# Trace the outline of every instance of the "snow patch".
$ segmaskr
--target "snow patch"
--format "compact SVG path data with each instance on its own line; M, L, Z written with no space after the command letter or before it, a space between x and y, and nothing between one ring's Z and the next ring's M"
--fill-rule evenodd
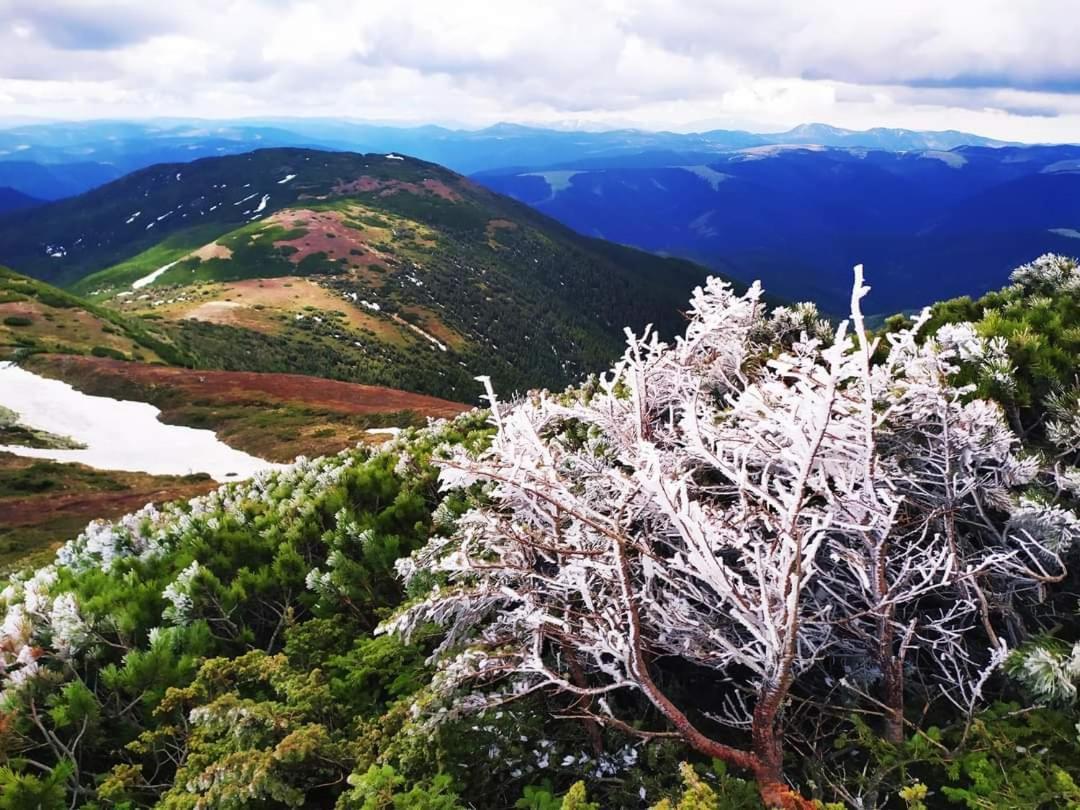
M149 274L137 280L131 284L132 289L140 289L152 283L172 267L179 263L183 259L178 259L161 267Z
M733 177L732 175L720 172L706 165L687 165L676 167L697 176L704 180L711 186L714 191L717 190L721 183Z
M1049 232L1062 236L1070 238L1080 239L1080 230L1069 228L1050 228Z
M419 327L395 315L393 315L394 320L406 326L429 341L440 350L444 352L448 351L447 346Z
M281 180L277 181L279 185L285 184L296 178L297 174L289 174Z
M559 171L531 172L522 174L521 176L533 176L542 178L547 184L550 191L550 195L549 199L553 199L557 194L570 188L572 178L585 172L564 170Z
M1052 163L1041 169L1040 173L1076 173L1080 172L1080 159L1067 159Z
M371 428L366 430L366 434L377 435L387 435L393 437L398 436L401 432L401 428L395 427L386 427L384 428Z
M391 153L384 156L389 160L394 160L403 161L404 157L398 155Z
M179 475L204 472L220 481L250 477L260 470L283 467L226 446L210 431L164 424L158 420L159 410L149 404L87 395L60 381L43 378L10 363L0 364L0 403L18 413L26 425L58 435L67 436L84 445L86 449L70 450L0 446L0 450L22 456L81 463L100 469Z
M960 169L967 163L967 159L960 153L950 151L934 150L930 150L920 153L919 157L923 159L935 159L943 162L951 168Z
M253 212L257 214L265 209L270 198L270 194L264 194L261 199L259 204Z
M141 215L142 211L137 211L126 220L125 224L131 224Z

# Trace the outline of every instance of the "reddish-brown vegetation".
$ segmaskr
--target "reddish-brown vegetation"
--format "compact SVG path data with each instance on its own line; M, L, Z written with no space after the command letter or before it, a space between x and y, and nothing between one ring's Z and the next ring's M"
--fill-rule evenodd
M348 414L370 414L410 410L430 417L452 417L468 409L466 405L424 395L389 388L337 381L301 375L251 372L205 371L124 362L102 358L54 355L34 359L36 369L69 381L81 388L90 379L120 379L142 386L174 388L184 392L189 399L224 404L250 404L254 402L285 403Z
M441 180L427 178L419 184L391 179L380 179L365 175L351 181L340 181L332 188L332 192L336 195L342 196L350 194L378 191L381 196L388 196L402 191L419 195L426 194L431 194L451 202L458 202L463 199L461 195Z
M365 238L363 231L345 223L345 215L337 211L315 211L308 209L290 209L274 215L269 221L291 229L303 229L305 234L296 238L274 241L274 247L286 247L295 249L289 255L290 261L297 264L310 255L322 253L332 260L345 260L352 268L385 262L388 258L369 244Z

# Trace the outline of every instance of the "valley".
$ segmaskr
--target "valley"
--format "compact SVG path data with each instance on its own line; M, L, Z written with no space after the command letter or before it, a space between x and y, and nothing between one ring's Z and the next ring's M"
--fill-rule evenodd
M647 152L482 172L473 179L529 204L580 232L659 253L686 257L746 281L760 279L772 293L791 300L813 300L831 314L846 313L850 265L862 262L875 268L875 285L866 307L878 316L917 308L943 298L980 294L1003 284L1011 268L1045 252L1077 253L1080 146L979 146L891 151L860 146L782 144L732 149L724 153Z

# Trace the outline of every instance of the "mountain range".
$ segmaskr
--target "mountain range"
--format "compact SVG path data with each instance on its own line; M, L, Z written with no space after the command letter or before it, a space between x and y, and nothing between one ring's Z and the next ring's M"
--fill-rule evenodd
M583 233L663 254L686 257L747 280L760 279L776 294L793 299L812 299L834 314L846 311L852 265L865 262L874 288L866 306L879 314L915 308L942 298L979 294L1004 283L1011 268L1045 252L1075 253L1080 243L1080 146L973 146L900 152L858 147L775 145L750 147L717 154L656 151L477 173L473 178L498 192L513 196Z
M116 121L59 122L0 128L0 186L10 186L41 199L55 199L84 191L135 170L156 164L246 152L259 148L291 146L362 152L401 152L466 174L493 169L636 154L649 151L700 152L712 153L754 146L797 143L903 150L948 149L963 145L1002 146L1004 142L955 131L933 132L878 128L860 132L818 124L801 125L785 132L760 134L739 130L714 130L689 134L626 129L600 132L550 129L503 123L474 131L433 126L401 127L331 119L290 119L219 121L169 119L144 122Z

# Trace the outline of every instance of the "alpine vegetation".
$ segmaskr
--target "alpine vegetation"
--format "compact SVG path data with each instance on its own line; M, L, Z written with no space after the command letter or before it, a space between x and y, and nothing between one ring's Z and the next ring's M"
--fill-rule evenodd
M646 739L674 731L690 748L752 774L766 807L814 808L785 778L784 755L791 747L826 762L831 716L876 714L881 738L895 746L921 728L911 707L943 707L970 721L994 672L1035 629L1031 613L1066 573L1065 558L1080 537L1075 515L1026 495L1041 473L1040 459L1024 452L999 405L952 381L965 363L1007 375L1006 342L982 337L969 325L943 327L925 340L919 334L930 314L881 340L868 336L859 305L867 289L857 266L849 320L828 332L821 323L779 343L790 312L767 315L756 286L740 297L716 279L696 292L686 333L672 344L630 335L626 354L610 372L566 394L535 393L506 408L488 390L496 436L479 457L460 450L440 464L443 488L476 487L478 502L456 526L398 565L407 585L422 577L432 588L382 627L409 636L434 621L446 629L435 655L440 689L472 691L457 707L479 709L540 691L566 694L565 714ZM1075 696L1063 684L1076 675L1076 653L1025 659L1018 669L1044 696ZM708 700L679 704L672 691L672 669L709 683ZM655 726L625 692L637 692L666 723Z
M485 378L489 408L409 430L378 447L360 447L225 485L205 496L91 524L46 566L12 575L0 590L0 808L338 808L342 810L461 810L473 808L714 810L718 809L1080 807L1080 624L1078 606L1080 468L1077 263L1049 255L1017 270L1009 287L976 300L950 300L872 334L860 311L867 288L857 267L848 320L832 325L809 304L770 309L757 285L740 294L716 278L695 290L684 335L667 343L651 330L628 335L625 352L609 371L559 393L540 390L503 403Z

